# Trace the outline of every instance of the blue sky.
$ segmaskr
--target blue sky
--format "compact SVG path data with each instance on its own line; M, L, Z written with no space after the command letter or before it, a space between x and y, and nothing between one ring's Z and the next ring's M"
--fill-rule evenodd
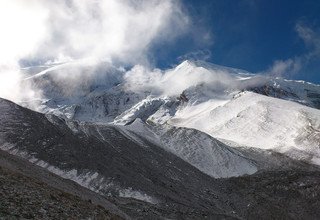
M247 70L251 72L266 72L271 71L275 64L279 63L292 65L284 71L278 74L286 78L297 79L320 83L320 0L274 0L182 0L183 6L191 18L191 28L190 33L182 36L175 41L167 45L158 45L153 49L156 64L161 67L169 66L184 58L204 59L217 64L239 68ZM292 68L297 63L298 68Z

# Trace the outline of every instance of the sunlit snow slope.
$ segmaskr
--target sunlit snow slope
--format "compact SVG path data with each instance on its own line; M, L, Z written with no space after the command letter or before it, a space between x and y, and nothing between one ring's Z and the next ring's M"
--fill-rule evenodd
M320 165L320 111L316 109L308 107L289 101L273 98L250 92L244 92L220 107L204 107L201 112L197 106L189 106L177 112L175 116L168 123L177 126L194 128L209 134L215 137L231 141L243 146L266 149L272 149L297 159L304 159ZM189 115L193 107L199 111L197 115Z
M145 99L118 117L115 122L124 124L129 123L136 118L144 118L144 121L155 124L167 123L177 127L193 128L225 141L225 143L234 143L238 146L272 150L282 153L292 158L309 162L320 165L320 111L317 107L320 100L320 87L306 82L290 81L282 79L251 75L240 70L221 68L209 64L185 62L167 74L174 78L179 78L180 74L187 78L186 74L199 74L205 78L205 82L198 81L195 85L190 86L183 91L189 99L188 103L179 101L178 107L175 99L166 97L161 98Z

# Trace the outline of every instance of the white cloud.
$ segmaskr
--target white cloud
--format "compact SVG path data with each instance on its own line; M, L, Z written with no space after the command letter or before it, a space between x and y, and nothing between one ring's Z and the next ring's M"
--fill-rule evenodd
M56 57L60 54L77 59L91 57L106 59L117 59L128 63L147 62L146 54L149 48L153 43L166 40L171 39L184 32L188 24L188 17L183 13L178 1L168 0L157 1L155 0L142 0L138 1L124 0L104 0L100 1L92 0L81 1L75 0L69 1L55 1L47 2L45 7L50 9L49 24L50 38L46 39L39 49L38 54L43 56L52 57Z
M296 25L295 29L299 36L304 42L305 44L309 49L308 53L304 55L308 62L311 59L316 58L320 56L320 33L318 33L311 28L307 26L301 22L298 22Z
M19 86L24 76L20 70L19 61L23 59L36 61L48 59L51 63L89 58L121 62L127 64L148 63L148 50L154 43L169 41L188 30L189 18L183 11L179 1L171 0L82 0L65 0L53 1L31 0L0 0L0 26L1 30L0 41L0 97L6 98L17 101L32 97L37 98L41 92Z
M296 57L298 58L283 60L278 60L273 63L272 67L268 70L268 74L269 74L272 76L276 76L281 77L285 75L292 75L298 73L298 72L302 67L302 63L301 58Z
M36 0L25 1L21 0L6 1L2 0L0 2L0 28L1 32L0 37L0 97L18 101L25 99L36 98L36 92L30 89L30 86L25 85L23 88L21 85L21 81L23 78L18 62L22 57L30 56L37 47L37 46L46 36L46 30L45 21L48 15L48 11L43 9L41 5L40 6Z
M164 71L157 69L151 70L143 66L138 65L133 68L125 74L125 85L128 90L136 92L140 92L149 91L155 95L161 95L174 96L178 95L188 88L202 84L210 85L210 88L214 91L220 92L228 88L234 88L239 86L235 80L230 75L227 71L221 70L211 70L194 65L193 62L186 61L181 64L175 68Z
M16 61L21 58L30 55L36 48L39 43L45 38L46 32L45 20L47 19L48 14L48 10L43 8L36 0L25 1L23 0L0 0L0 26L1 30L0 41L0 65L8 65L15 64Z

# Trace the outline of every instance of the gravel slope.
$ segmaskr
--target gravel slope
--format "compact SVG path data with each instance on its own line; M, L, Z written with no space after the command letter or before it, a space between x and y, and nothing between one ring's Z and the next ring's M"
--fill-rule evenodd
M8 154L0 150L0 219L90 219L129 219L124 213L120 211L112 204L97 194L82 187L72 182L55 175L39 167L35 166L24 160Z

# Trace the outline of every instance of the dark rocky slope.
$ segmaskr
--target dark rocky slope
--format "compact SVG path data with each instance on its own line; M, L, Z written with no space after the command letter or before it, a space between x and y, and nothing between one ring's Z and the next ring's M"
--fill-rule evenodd
M126 214L135 219L201 219L205 218L212 219L279 219L316 219L320 217L319 205L320 197L320 171L311 171L308 167L292 170L276 170L263 172L249 176L225 179L215 179L204 174L189 164L174 155L147 141L142 139L142 143L133 140L124 135L116 126L99 126L92 124L65 121L55 116L46 116L26 109L6 100L0 100L0 147L10 153L17 155L46 167L58 169L62 176L72 170L76 170L77 177L85 176L94 177L88 180L84 180L80 184L84 185L104 196L96 196L104 201L102 205L91 198L92 204L98 204L125 218ZM18 166L20 160L16 156L14 162L8 162L14 171L21 169L34 179L47 174L40 174L45 170L25 161L23 166ZM55 179L41 178L48 186L57 185L59 190L69 193L71 181L64 180L57 184ZM129 189L141 193L143 202L132 198L123 198L123 190ZM22 176L13 174L12 188L13 194L26 179ZM31 179L29 186L16 195L21 196L36 189L38 185ZM92 205L84 204L88 207L86 214L107 212ZM51 201L50 193L53 189L49 188L40 192ZM68 206L68 197L58 197ZM6 169L1 175L7 177L11 175ZM6 198L5 202L11 201L18 204L20 200L10 200ZM22 216L25 210L19 209L17 214ZM39 204L39 210L44 207L43 203ZM4 155L4 160L13 157ZM88 189L78 186L80 191ZM7 191L1 187L2 193ZM90 195L83 200L89 200ZM72 197L73 202L78 201ZM26 169L21 167L30 167Z

